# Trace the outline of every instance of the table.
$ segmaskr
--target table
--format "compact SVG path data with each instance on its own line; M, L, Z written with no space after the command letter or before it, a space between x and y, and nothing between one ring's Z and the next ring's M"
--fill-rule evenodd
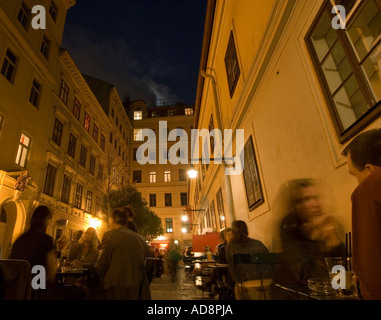
M63 289L64 298L72 300L73 299L80 299L84 292L84 281L85 277L88 273L87 269L68 269L63 271L58 271L56 274L56 278L58 285Z

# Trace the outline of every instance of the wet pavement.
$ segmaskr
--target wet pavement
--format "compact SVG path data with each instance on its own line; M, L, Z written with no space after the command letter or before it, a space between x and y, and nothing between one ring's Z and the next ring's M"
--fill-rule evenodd
M173 282L168 274L164 274L159 278L154 277L150 287L151 287L151 292L152 300L214 300L216 299L209 296L209 292L198 289L195 284L195 278L189 275L189 274L185 269L183 265L179 265L178 268L177 280Z

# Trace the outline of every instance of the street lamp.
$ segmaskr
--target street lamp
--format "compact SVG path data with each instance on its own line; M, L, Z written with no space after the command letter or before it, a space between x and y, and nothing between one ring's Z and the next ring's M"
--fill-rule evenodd
M192 179L193 179L197 178L198 174L198 171L194 169L196 168L193 167L193 164L190 169L187 173L189 178Z

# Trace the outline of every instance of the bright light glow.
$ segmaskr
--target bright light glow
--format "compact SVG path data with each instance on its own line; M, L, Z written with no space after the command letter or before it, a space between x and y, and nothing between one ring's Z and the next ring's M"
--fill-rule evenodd
M166 237L164 236L160 236L156 239L160 241L166 240Z
M198 174L198 171L193 168L191 169L187 172L188 176L190 179L194 179L197 178Z
M163 248L167 248L168 246L168 244L160 244L160 247Z
M182 228L182 233L187 233L187 228Z
M102 224L100 220L96 218L92 218L92 216L89 220L89 226L95 229L99 228L101 225Z
M178 242L180 241L176 240L174 242L176 245L180 243Z
M187 222L189 220L187 215L183 215L182 217L182 221L184 222Z

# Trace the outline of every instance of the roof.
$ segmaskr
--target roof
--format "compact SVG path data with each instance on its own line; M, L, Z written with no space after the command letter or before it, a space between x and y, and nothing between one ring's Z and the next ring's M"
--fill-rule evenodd
M111 91L115 86L114 85L85 74L82 74L84 78L96 97L106 114L109 114L109 110Z

